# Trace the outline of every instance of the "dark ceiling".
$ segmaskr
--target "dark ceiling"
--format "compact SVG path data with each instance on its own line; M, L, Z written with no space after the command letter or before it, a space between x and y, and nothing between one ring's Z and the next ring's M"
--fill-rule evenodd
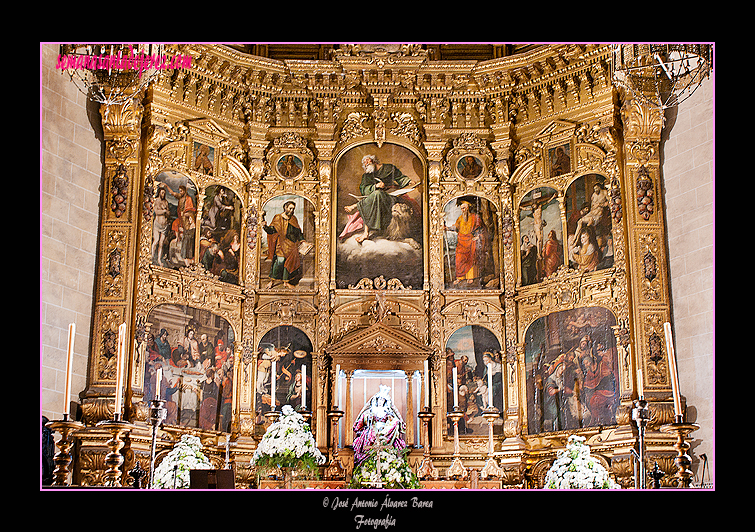
M482 61L504 57L527 51L539 45L531 44L497 44L475 43L455 43L451 44L422 44L423 48L428 50L430 59L435 60L471 60ZM228 44L229 47L248 54L280 60L294 59L299 60L327 60L331 58L331 52L339 48L340 44L298 43L286 43L248 44Z

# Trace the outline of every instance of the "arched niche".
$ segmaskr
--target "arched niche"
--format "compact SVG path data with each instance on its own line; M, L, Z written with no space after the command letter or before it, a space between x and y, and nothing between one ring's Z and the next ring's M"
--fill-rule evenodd
M527 430L529 434L577 430L585 428L611 425L615 424L619 405L619 380L618 353L614 331L617 321L613 313L604 307L594 306L559 311L542 316L530 324L525 333L524 340Z
M236 344L236 333L227 320L207 310L176 304L161 304L151 308L146 321L146 340L143 356L143 401L149 401L158 397L158 368L161 373L159 388L159 398L166 401L167 415L165 423L185 427L230 432L231 424L234 378L234 352Z
M201 219L199 224L200 240L198 250L198 262L207 271L218 276L218 280L239 285L242 256L242 216L244 209L241 199L231 188L220 184L210 184L204 189Z
M495 203L484 197L469 194L456 197L447 202L443 209L444 226L443 235L443 251L444 283L446 289L498 289L500 285L500 274L501 264L499 214Z
M387 280L397 279L405 288L421 289L426 277L425 231L427 216L425 211L426 165L422 156L413 149L396 143L384 143L379 147L374 141L350 146L337 156L335 166L335 179L332 224L335 241L333 272L336 288L354 288L364 279L371 281L382 276ZM389 198L373 195L376 182L362 165L364 156L375 156L382 165L375 174L384 177L391 164L396 170L389 177Z
M475 436L486 435L488 430L487 422L482 415L485 408L489 407L492 398L492 405L502 413L504 399L501 344L496 335L488 328L478 325L467 325L459 328L451 334L445 344L446 376L446 402L448 411L459 408L466 414L459 423L460 436ZM456 386L454 387L454 372L456 376ZM503 423L499 418L496 423Z
M182 172L170 169L164 169L155 176L153 185L154 195L151 207L152 235L150 248L151 264L172 269L177 269L188 266L196 262L195 249L197 234L197 212L199 197L198 187L192 179Z
M259 262L260 286L266 289L314 289L315 284L316 246L316 233L315 206L308 198L297 194L284 194L271 197L263 204L259 220L261 237Z
M519 254L520 281L522 286L538 283L553 273L564 264L563 246L564 238L563 226L557 190L549 186L540 186L527 191L521 198L518 204Z
M293 325L280 325L271 328L262 335L257 346L257 364L255 382L255 403L256 423L262 425L265 421L264 414L272 409L273 403L277 412L285 405L289 405L296 410L301 410L303 406L311 410L312 400L312 377L314 369L312 365L313 345L311 340L305 332ZM302 404L304 389L304 376L306 372L306 403Z
M610 181L604 174L590 172L579 175L569 182L564 194L564 206L566 221L566 230L565 249L569 266L580 271L588 272L600 270L612 267L614 263L613 224L611 209L611 196L608 186Z

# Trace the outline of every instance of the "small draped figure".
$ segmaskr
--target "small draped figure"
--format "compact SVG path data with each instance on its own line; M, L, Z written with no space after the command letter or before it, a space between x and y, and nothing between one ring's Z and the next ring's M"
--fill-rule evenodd
M355 435L353 445L355 465L361 464L367 457L370 450L374 445L391 446L399 450L405 449L406 445L405 437L406 425L391 399L389 392L390 388L382 384L379 391L363 407L356 419L353 428Z

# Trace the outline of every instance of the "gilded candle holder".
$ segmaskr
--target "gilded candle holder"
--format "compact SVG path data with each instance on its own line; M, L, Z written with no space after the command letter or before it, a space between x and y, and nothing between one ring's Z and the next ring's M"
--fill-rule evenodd
M646 429L651 417L651 413L647 401L641 397L634 402L632 410L632 418L636 423L638 430L638 452L639 456L638 461L638 474L635 480L635 484L638 489L645 489L647 476L646 471L646 446L645 439Z
M447 417L453 422L454 430L454 450L452 464L446 471L446 476L448 479L459 478L465 478L469 475L461 460L460 456L459 433L458 423L465 414L457 407L452 411L447 413Z
M343 479L346 475L346 471L338 456L339 452L338 433L338 424L341 418L345 415L345 411L339 410L336 405L332 410L328 411L328 416L331 420L332 432L332 456L330 464L327 467L325 471L325 477L331 479Z
M111 487L122 487L122 474L121 467L124 462L124 458L120 451L125 444L122 437L132 429L132 425L120 418L120 414L116 413L113 419L99 422L96 426L110 432L111 438L106 443L109 450L105 458L105 465L108 467L104 474L104 486Z
M663 432L671 434L676 434L677 439L675 445L677 451L677 455L675 461L678 470L676 474L678 488L689 488L692 482L693 474L690 468L692 462L688 452L690 445L687 441L690 433L700 428L699 424L691 423L685 423L682 416L676 416L674 423L662 425L659 429Z
M483 468L480 473L480 477L484 479L489 477L498 478L502 476L503 471L494 457L494 429L493 425L496 420L499 419L500 413L495 407L491 407L484 410L482 415L488 423L488 457L484 467Z
M65 486L69 485L68 481L69 469L72 459L71 448L73 445L72 433L85 427L85 424L75 421L69 420L67 414L64 414L64 418L60 420L51 421L46 424L47 428L54 432L58 432L62 435L60 439L56 444L58 450L53 459L55 465L52 486Z
M417 413L423 424L423 437L424 441L423 452L423 459L417 471L417 476L421 479L436 479L440 476L437 469L433 463L430 454L430 449L429 426L435 414L428 408Z

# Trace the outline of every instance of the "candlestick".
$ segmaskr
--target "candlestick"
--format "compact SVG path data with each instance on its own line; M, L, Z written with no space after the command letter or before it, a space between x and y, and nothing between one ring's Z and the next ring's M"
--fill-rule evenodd
M431 412L429 408L424 409L417 414L423 424L423 437L424 441L423 450L423 458L421 464L417 470L417 474L420 479L438 479L439 474L437 469L433 463L430 454L430 449L431 445L430 441L429 426L431 421L435 414Z
M424 405L426 409L429 408L429 364L426 359L424 362Z
M693 474L690 468L692 462L688 452L690 445L687 440L690 433L700 428L699 424L691 423L686 423L679 421L681 417L677 415L677 421L673 423L663 425L659 428L663 432L671 434L676 434L677 439L675 446L677 453L675 460L678 470L675 476L677 480L677 487L682 488L689 488L692 482Z
M638 398L643 400L644 394L643 377L642 372L640 367L638 367L637 370L637 376Z
M72 371L74 350L75 328L75 324L71 323L69 326L68 345L66 376L63 411L64 419L68 419L70 412L70 397L72 377L73 369Z
M156 381L156 385L155 400L159 401L160 399L161 388L162 372L162 367L160 366L157 370Z
M491 405L487 409L483 410L483 416L488 423L488 458L485 465L479 474L483 479L501 477L503 474L503 470L499 465L494 457L494 441L493 437L494 431L493 425L496 420L499 419L499 411Z
M488 408L493 408L493 401L492 388L493 390L492 381L492 364L488 362L487 366L488 376Z
M454 403L454 409L458 408L458 392L457 373L457 369L455 365L452 370L453 387Z
M462 412L455 408L454 411L447 413L447 417L453 422L454 430L454 448L452 464L446 471L446 478L451 479L458 477L462 479L468 477L468 471L464 466L460 457L459 432L458 423L464 415Z
M276 361L273 359L271 369L271 409L275 411L276 403Z
M675 414L677 418L683 416L679 391L678 373L671 329L671 324L668 322L664 322L664 328L669 366L669 371L671 378L672 390Z
M150 467L148 488L152 489L154 482L154 476L156 452L156 439L158 427L163 423L167 415L166 401L156 399L151 401L150 412L150 421L152 428L150 454Z
M306 369L306 365L302 365L302 390L301 409L306 411L306 389L307 391L306 376L307 372Z
M115 413L116 417L120 416L122 407L122 386L125 358L126 334L126 324L122 323L119 327L117 357L116 379L115 400Z
M340 364L338 364L336 368L335 380L335 388L336 392L335 403L337 406L340 400Z
M74 439L70 436L75 431L85 428L85 424L75 421L64 420L50 421L45 425L53 432L60 432L61 438L55 443L59 450L57 451L53 459L55 466L53 474L53 486L64 486L68 484L69 467L72 461L71 449L74 443Z

